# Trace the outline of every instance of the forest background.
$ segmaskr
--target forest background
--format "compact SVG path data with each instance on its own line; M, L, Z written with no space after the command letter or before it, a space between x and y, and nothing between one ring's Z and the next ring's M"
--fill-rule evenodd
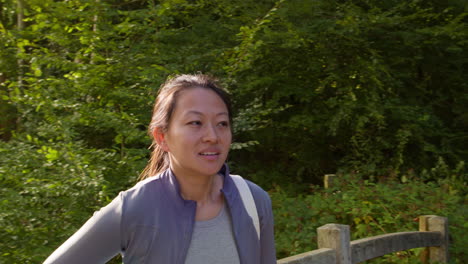
M462 0L439 1L433 0L340 0L196 0L167 0L155 1L133 0L0 0L0 263L40 263L99 208L108 203L118 192L134 185L148 158L150 141L146 133L153 101L159 86L170 74L203 72L218 76L232 95L235 110L234 141L229 159L232 171L256 182L271 194L275 214L277 254L279 258L317 248L315 228L330 222L351 225L352 239L396 231L417 230L418 215L433 214L449 217L451 263L468 263L467 183L468 110L467 2ZM417 263L419 249L382 257L374 263ZM329 190L322 187L323 175L335 172L341 179Z

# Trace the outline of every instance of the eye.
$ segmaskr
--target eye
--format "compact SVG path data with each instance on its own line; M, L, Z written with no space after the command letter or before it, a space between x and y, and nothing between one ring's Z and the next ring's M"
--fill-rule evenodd
M197 120L193 121L188 122L188 125L199 126L202 124L201 121Z
M219 123L219 126L225 127L229 127L229 122L227 121L223 121Z

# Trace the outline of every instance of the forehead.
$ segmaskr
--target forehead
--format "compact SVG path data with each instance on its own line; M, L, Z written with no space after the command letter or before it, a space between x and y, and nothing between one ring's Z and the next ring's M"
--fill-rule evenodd
M192 114L196 113L204 115L213 114L218 114L223 113L228 114L228 110L226 105L222 98L218 94L212 90L206 88L196 87L181 91L179 94L175 104L174 115L185 115Z

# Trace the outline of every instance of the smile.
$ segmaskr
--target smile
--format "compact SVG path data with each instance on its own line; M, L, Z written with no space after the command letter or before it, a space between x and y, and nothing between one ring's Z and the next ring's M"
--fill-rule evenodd
M199 153L199 155L206 156L220 155L219 154L218 152L202 152L204 153Z

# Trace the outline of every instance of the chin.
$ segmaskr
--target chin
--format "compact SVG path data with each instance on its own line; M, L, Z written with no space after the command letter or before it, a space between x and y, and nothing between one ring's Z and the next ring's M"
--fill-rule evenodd
M206 168L200 172L203 174L208 175L214 175L218 173L222 167L224 163L218 166L210 166L210 168Z

